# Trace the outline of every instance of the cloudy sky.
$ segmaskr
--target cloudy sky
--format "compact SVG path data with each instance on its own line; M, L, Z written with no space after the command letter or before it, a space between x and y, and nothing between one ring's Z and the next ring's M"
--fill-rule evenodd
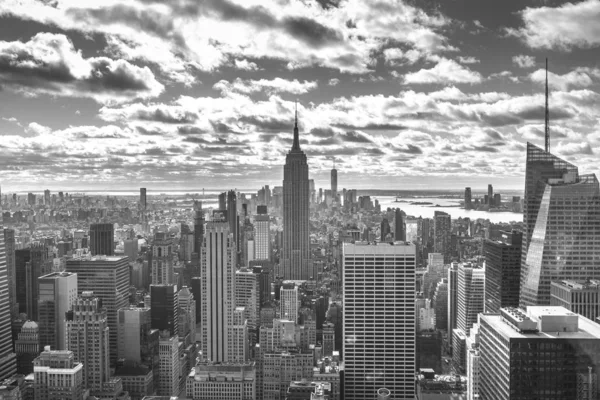
M302 147L309 157L310 175L323 187L335 157L341 187L401 189L482 188L492 182L496 188L523 188L525 142L543 145L544 59L550 58L552 152L578 164L583 172L596 172L600 143L600 1L512 0L495 1L467 0L156 0L1 0L0 5L0 181L3 191L28 189L181 188L254 188L281 183L285 154L291 146L294 102L298 101Z

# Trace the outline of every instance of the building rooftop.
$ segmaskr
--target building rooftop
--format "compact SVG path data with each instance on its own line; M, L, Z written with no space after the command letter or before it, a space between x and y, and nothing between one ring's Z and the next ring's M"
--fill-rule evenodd
M536 339L534 338L545 339L551 338L558 339L595 339L600 338L600 325L586 318L571 312L563 307L545 306L528 306L526 312L514 313L515 318L511 321L507 314L500 315L483 314L479 317L494 327L499 334L508 339L520 338ZM532 323L536 325L536 330L524 329L519 329L517 322L522 321L527 323L526 328L533 326ZM501 308L501 312L507 310Z
M563 280L561 281L553 281L552 284L553 285L559 286L566 289L577 290L586 290L584 289L593 290L600 290L600 281L598 280L579 281L569 280Z
M74 261L79 262L83 261L88 262L116 262L125 259L129 258L126 256L109 256L101 255L93 256L86 254L87 255L75 256L70 260L67 260L68 263Z

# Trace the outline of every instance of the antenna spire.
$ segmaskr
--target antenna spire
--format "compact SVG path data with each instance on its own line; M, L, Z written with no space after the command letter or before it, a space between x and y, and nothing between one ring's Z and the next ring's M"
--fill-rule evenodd
M295 114L294 133L292 151L295 150L301 151L300 150L299 140L298 121L297 104L297 100L296 99L295 108Z
M546 57L546 69L545 92L545 151L548 152L550 151L549 118L549 102L548 79L548 60Z

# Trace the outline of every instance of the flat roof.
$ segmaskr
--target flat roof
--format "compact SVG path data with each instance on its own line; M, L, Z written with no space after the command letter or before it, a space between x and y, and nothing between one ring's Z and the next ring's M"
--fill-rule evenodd
M344 243L343 246L343 255L353 254L356 255L362 254L369 255L392 255L397 254L416 255L416 247L413 243L397 241L399 242L388 243L386 242L366 242Z

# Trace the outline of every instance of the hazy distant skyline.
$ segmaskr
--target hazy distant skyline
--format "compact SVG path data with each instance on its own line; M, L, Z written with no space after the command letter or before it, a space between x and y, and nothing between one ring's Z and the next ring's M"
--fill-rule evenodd
M355 0L180 0L175 1L127 0L5 0L0 3L0 184L3 192L47 188L55 190L133 189L144 186L154 191L205 187L244 188L281 185L285 155L291 147L294 101L298 101L301 148L307 153L311 176L319 187L327 187L334 156L341 188L374 189L460 189L466 186L483 191L488 183L506 190L523 190L526 140L543 147L544 58L550 58L551 152L577 164L583 173L596 172L600 140L600 64L597 56L600 45L600 0L572 1L538 0L489 2L484 8L478 0L363 1Z

